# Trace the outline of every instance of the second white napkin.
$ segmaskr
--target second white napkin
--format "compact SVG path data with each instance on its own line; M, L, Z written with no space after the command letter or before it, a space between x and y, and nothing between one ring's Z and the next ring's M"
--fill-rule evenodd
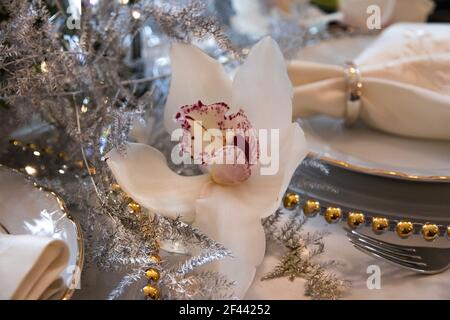
M354 62L362 73L362 105L359 116L364 122L378 129L395 134L412 137L450 140L450 26L443 24L397 24L386 29L373 44L364 51ZM347 100L345 73L342 66L314 63L303 61L294 61L289 64L288 70L294 89L293 114L294 118L314 116L320 114L344 118L346 114Z

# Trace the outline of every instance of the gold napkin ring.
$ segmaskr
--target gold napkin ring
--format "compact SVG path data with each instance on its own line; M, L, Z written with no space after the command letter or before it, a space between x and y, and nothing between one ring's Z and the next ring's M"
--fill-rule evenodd
M347 100L346 104L345 121L345 125L349 126L353 125L356 120L358 119L361 107L362 83L361 76L361 72L357 66L352 62L347 62L344 67L346 84Z

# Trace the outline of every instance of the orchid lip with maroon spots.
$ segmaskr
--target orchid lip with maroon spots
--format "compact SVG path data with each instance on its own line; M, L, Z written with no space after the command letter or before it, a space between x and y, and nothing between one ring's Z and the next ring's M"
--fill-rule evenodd
M214 180L219 183L227 185L233 185L247 180L251 174L251 166L256 163L259 157L259 143L256 133L242 108L237 113L226 115L230 109L226 103L220 102L207 105L199 101L195 104L182 106L175 116L175 121L180 124L183 131L183 135L181 143L181 150L189 154L191 158L198 161L209 169ZM205 140L205 136L209 137L206 142ZM200 147L196 151L196 145Z

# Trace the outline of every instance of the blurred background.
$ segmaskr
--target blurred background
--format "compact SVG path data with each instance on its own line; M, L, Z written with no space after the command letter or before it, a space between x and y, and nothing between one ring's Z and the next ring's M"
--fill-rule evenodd
M433 0L436 5L436 8L433 14L429 18L429 22L450 22L450 0ZM325 11L329 13L337 11L338 1L340 0L312 0L312 3L316 5Z

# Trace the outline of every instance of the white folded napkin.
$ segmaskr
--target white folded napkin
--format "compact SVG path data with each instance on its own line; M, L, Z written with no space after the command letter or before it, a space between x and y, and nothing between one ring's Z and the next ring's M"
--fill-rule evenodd
M60 273L65 269L69 259L69 250L65 242L46 237L27 235L18 235L0 234L0 300L11 299L25 300L47 299L56 295L64 287L64 283L60 277Z
M430 14L434 9L435 6L432 0L339 0L339 9L343 16L343 21L349 25L361 28L367 28L367 20L375 13L370 8L370 6L376 6L379 8L381 27L398 22L425 22Z
M397 24L388 28L365 50L353 62L361 70L362 94L359 118L372 127L394 134L412 137L450 140L450 25L442 24ZM322 114L334 117L345 118L348 113L347 106L347 83L343 66L332 65L293 60L288 66L288 72L294 87L293 118L306 117Z

